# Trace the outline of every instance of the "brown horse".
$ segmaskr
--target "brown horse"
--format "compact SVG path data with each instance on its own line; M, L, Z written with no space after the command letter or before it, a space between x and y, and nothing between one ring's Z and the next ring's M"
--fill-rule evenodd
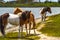
M51 10L51 8L49 7L44 7L41 11L40 13L42 18L42 21L45 21L46 16L46 12L52 13Z
M22 28L21 27L22 30L21 31L23 32L23 27L22 27L25 23L26 30L27 35L28 33L27 28L27 24L29 24L29 35L30 33L31 27L31 23L33 23L34 32L35 34L35 20L34 16L31 11L25 11L21 13L20 20L20 25ZM14 14L18 14L20 12L22 11L20 11L16 13L14 11ZM16 11L18 11L17 9Z
M0 28L1 32L3 35L4 37L5 35L5 28L8 22L9 13L6 13L0 16Z

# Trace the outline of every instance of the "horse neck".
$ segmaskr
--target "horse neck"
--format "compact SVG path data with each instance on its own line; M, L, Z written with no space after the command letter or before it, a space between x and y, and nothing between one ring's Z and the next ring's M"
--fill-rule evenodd
M16 14L21 13L19 11L15 11L14 14Z
M21 16L22 12L21 12L16 15Z

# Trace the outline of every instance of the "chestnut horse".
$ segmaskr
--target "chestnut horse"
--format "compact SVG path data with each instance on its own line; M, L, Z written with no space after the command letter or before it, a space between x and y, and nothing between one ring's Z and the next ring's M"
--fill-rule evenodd
M27 24L29 24L29 34L30 34L30 30L31 30L31 23L33 23L34 33L35 33L35 19L34 16L31 11L25 11L24 12L20 10L19 8L18 8L14 11L14 14L18 15L19 14L20 15L20 26L21 26L21 28L22 29L21 32L23 32L23 26L25 24L25 27L26 27L26 33L28 34L28 31L27 31ZM22 14L20 12L22 12ZM18 10L19 10L19 11ZM18 12L17 11L18 11ZM21 15L20 14L21 14Z
M8 22L9 13L6 13L0 16L0 28L1 32L3 35L4 37L5 35L5 29Z
M51 8L49 7L44 7L40 12L42 19L42 21L45 21L46 16L46 12L52 13L51 10Z

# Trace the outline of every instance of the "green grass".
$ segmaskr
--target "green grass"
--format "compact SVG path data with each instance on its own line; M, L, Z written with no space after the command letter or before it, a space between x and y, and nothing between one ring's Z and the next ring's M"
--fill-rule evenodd
M41 22L38 22L36 25L35 29L36 27L36 29L40 26Z
M10 33L6 34L7 35L3 38L1 35L0 40L19 40L17 39L24 40L39 40L41 38L39 36L31 34L32 35L26 35L26 33L22 33L23 35L23 37L18 38L18 33L17 32L13 33L14 32Z
M42 32L42 33L47 35L50 36L60 37L60 14L52 16L51 17L50 15L49 20L46 21L46 24L45 27L38 31ZM49 21L52 20L51 22L47 22L47 21Z
M46 6L55 7L60 7L60 3L55 2L51 2L50 4L50 2L42 3L14 3L16 2L12 3L6 2L8 3L0 3L0 7L42 7Z

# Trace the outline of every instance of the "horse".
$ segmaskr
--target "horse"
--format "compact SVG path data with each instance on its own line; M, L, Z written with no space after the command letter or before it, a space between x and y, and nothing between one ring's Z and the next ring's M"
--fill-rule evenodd
M8 23L8 21L9 13L6 13L0 16L0 30L3 36L5 36L5 29Z
M0 28L1 32L3 35L4 37L5 35L5 29L8 24L9 23L13 25L14 25L18 26L19 24L19 20L20 22L19 16L14 14L8 13L4 13L4 14L0 16Z
M20 27L22 27L21 29L22 29L21 32L23 32L23 26L25 24L26 32L28 34L28 31L27 31L27 24L29 24L29 34L30 34L31 26L32 24L31 23L33 23L34 33L36 34L36 32L35 32L35 26L36 24L35 24L35 19L34 16L31 11L23 11L21 12L21 10L19 12L15 13L16 11L18 11L18 10L14 11L14 14L17 15L19 14L20 17ZM18 9L18 8L17 8ZM21 12L21 13L20 12ZM21 13L22 13L22 14ZM21 14L21 15L20 14Z
M42 19L40 20L45 21L46 17L46 12L52 13L51 10L51 8L49 7L45 7L40 11L41 17Z

